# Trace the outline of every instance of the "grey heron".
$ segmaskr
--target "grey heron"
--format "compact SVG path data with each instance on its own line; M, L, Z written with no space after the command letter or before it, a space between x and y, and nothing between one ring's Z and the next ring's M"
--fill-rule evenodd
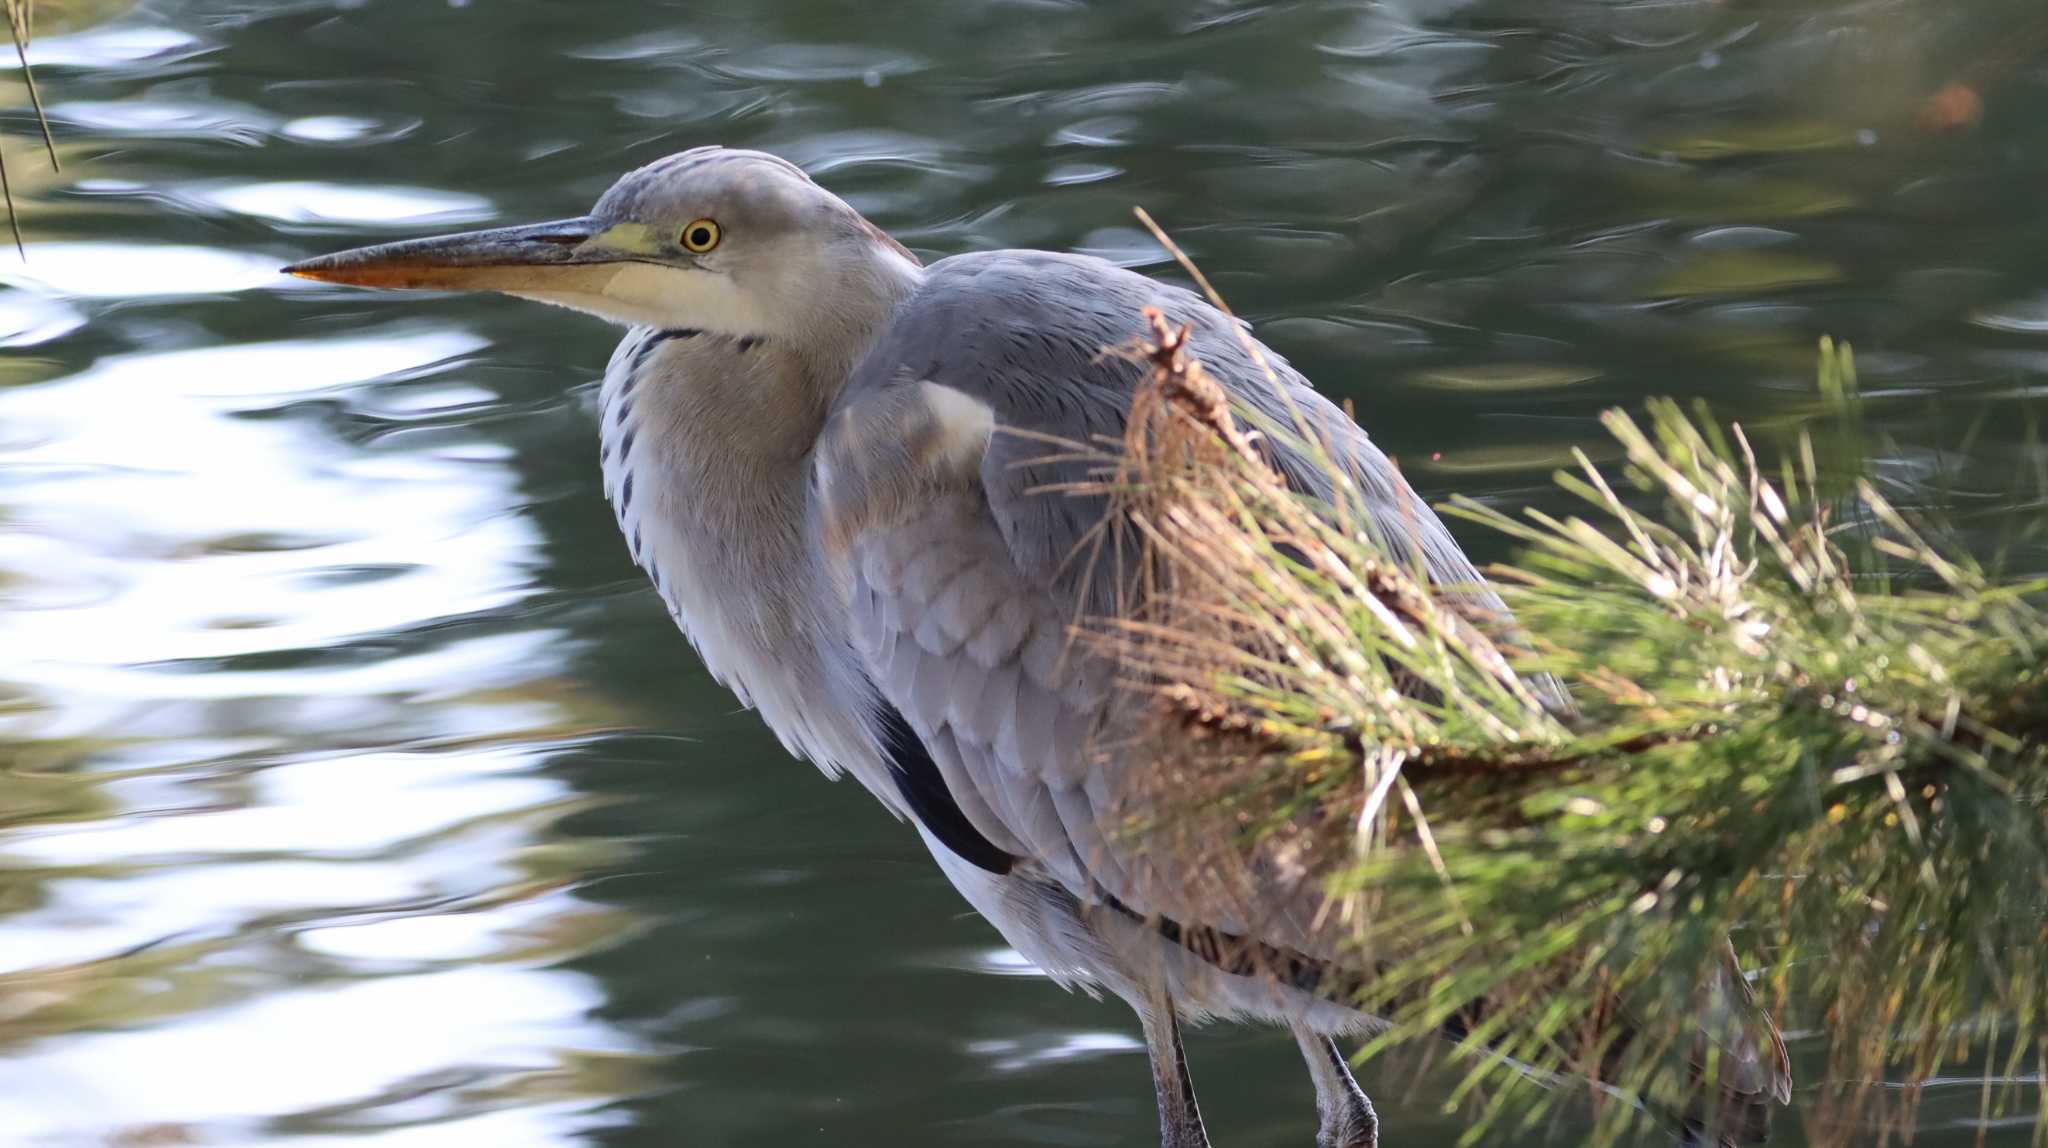
M1327 941L1284 909L1255 921L1200 904L1109 822L1123 765L1114 752L1114 676L1102 657L1069 649L1070 622L1119 605L1067 560L1106 512L1104 499L1044 493L1081 475L1029 434L1081 441L1121 431L1139 368L1100 352L1128 340L1145 306L1192 325L1191 348L1219 379L1243 381L1235 397L1276 417L1290 401L1325 426L1374 512L1401 521L1429 574L1443 584L1484 585L1448 532L1361 430L1269 349L1280 388L1269 387L1231 319L1190 293L1091 257L1017 250L956 255L927 265L792 163L760 152L700 146L626 174L581 218L386 244L312 259L285 269L302 277L361 286L490 290L575 309L627 327L600 386L602 482L630 551L714 675L760 714L792 753L853 778L916 831L953 884L1015 949L1057 980L1111 990L1135 1008L1148 1046L1165 1148L1208 1144L1180 1042L1180 1019L1220 1016L1275 1020L1292 1028L1314 1080L1323 1148L1375 1145L1378 1119L1333 1038L1369 1028L1374 1018L1305 984L1194 941L1205 929L1251 942L1250 951L1315 956ZM1737 1095L1757 1109L1785 1095L1777 1065L1753 1048ZM1320 471L1281 447L1281 468L1307 483ZM1276 905L1302 891L1273 889Z

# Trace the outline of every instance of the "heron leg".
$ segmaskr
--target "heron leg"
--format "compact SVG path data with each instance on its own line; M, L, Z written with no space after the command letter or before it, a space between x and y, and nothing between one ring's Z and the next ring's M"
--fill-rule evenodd
M1176 1011L1170 996L1163 989L1154 992L1144 1008L1138 1010L1150 1058L1160 1117L1162 1148L1210 1148L1186 1064Z
M1319 1116L1318 1148L1378 1148L1378 1121L1373 1105L1354 1079L1346 1058L1330 1037L1296 1025L1293 1031L1309 1068L1316 1091Z

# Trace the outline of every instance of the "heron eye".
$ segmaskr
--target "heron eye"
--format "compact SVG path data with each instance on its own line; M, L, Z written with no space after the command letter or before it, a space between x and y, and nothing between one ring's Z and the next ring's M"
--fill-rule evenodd
M683 247L693 253L704 253L717 246L721 237L721 228L714 220L702 218L689 223L681 232L680 240Z

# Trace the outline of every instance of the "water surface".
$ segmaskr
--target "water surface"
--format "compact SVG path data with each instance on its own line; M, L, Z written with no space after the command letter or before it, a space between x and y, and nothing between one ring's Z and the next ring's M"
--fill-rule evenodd
M798 162L927 257L1007 245L1079 250L1171 275L1129 213L1142 203L1170 227L1270 341L1359 414L1427 491L1552 504L1547 475L1575 442L1599 451L1598 411L1657 392L1705 397L1766 435L1808 410L1817 336L1854 340L1892 476L1986 532L2041 456L2025 426L2048 373L2048 14L2027 0L1621 4L1605 0L1422 0L1092 5L1054 0L569 4L532 0L163 0L46 4L36 59L67 169L49 173L13 111L5 141L31 247L0 268L0 1141L38 1145L1143 1144L1155 1135L1143 1056L1125 1011L1051 989L964 908L909 835L850 785L824 785L708 680L627 558L599 493L591 402L614 333L578 316L494 299L382 297L282 280L277 265L318 251L423 232L577 214L624 168L708 141L773 149ZM1222 1148L1310 1142L1311 1090L1283 1035L1221 1028L1192 1037L1193 1070ZM1449 1143L1448 1075L1399 1064L1367 1073L1394 1145ZM1920 1144L1977 1143L1975 1082L1933 1088ZM1984 1144L2025 1144L2025 1118L1994 1124Z

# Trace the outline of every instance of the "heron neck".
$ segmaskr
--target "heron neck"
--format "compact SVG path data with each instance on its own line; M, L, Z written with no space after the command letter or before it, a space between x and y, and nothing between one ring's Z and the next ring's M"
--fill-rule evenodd
M829 668L809 654L831 623L818 614L805 533L811 452L833 397L857 351L742 342L735 337L642 330L623 342L603 385L600 414L605 487L634 560L645 570L671 614L688 634L714 677L760 711L788 748L829 768L850 768L868 783L873 752L857 719L830 704Z
M804 565L803 537L811 455L829 412L856 364L886 328L895 310L922 282L924 271L906 256L878 247L873 257L838 275L830 307L809 309L782 331L760 336L638 329L624 341L612 361L602 393L602 430L607 486L635 556L683 616L696 612L664 583L722 584L763 641L774 641L796 605L780 598Z
M844 386L855 365L886 328L897 308L923 284L925 270L892 242L887 247L876 243L851 265L838 268L833 288L817 292L826 301L783 337L791 352L803 362L804 370L829 407ZM813 440L823 421L824 409L819 410L819 422L810 428Z
M620 344L600 395L606 488L635 561L645 568L678 620L692 633L715 673L742 689L775 650L810 638L805 531L812 452L830 410L856 363L882 333L898 305L922 283L923 272L914 262L891 251L879 253L829 293L838 306L808 312L781 332L763 337L639 329Z

